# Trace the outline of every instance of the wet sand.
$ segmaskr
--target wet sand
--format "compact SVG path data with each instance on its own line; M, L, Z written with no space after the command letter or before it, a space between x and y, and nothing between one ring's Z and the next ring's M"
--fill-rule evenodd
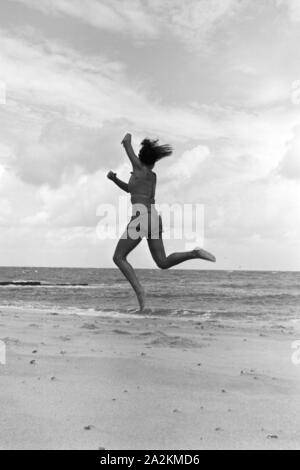
M300 328L298 323L270 322L259 322L175 320L171 318L110 318L67 316L44 312L2 309L0 313L0 339L7 344L7 364L0 366L0 449L161 449L300 449L300 366L292 363L292 342L300 339Z

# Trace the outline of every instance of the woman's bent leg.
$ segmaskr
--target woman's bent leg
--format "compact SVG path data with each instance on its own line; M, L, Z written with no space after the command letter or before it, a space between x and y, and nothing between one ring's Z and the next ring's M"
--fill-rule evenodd
M140 307L141 312L144 308L145 304L145 298L144 291L136 276L135 272L133 268L127 260L128 254L134 250L138 246L141 241L141 238L134 240L130 238L120 239L116 248L115 253L113 259L115 263L127 279L133 288L136 294Z
M174 253L168 256L166 256L164 245L162 238L157 239L148 239L148 245L153 259L157 265L161 269L169 269L173 267L189 260L201 259L213 261L210 259L206 256L208 254L204 250L196 249L192 251Z

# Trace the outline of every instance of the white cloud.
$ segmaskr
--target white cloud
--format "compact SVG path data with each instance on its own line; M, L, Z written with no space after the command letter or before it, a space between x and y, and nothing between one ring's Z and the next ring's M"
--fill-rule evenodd
M19 106L23 105L28 106L27 113L39 113L44 119L45 115L55 117L63 114L72 121L93 127L101 127L104 121L109 121L117 119L125 119L133 123L137 130L145 129L149 132L157 133L162 129L165 134L173 136L178 140L182 139L217 136L220 132L220 128L213 122L205 111L197 113L187 107L168 107L161 104L157 98L154 101L135 79L127 78L123 71L121 66L114 67L115 62L110 66L109 61L101 57L96 61L94 57L83 58L73 50L44 42L38 45L28 41L14 38L2 32L0 36L3 48L0 57L0 65L3 77L7 84L8 92L8 101L6 109L10 109L10 105L17 101Z
M188 0L184 2L181 0L150 0L150 4L155 11L164 18L164 27L168 29L185 43L188 48L195 49L199 51L207 44L207 36L225 20L229 18L241 4L238 0ZM201 53L206 53L204 48Z
M193 149L184 152L182 156L168 168L167 179L175 179L180 183L184 183L184 180L190 180L196 176L199 169L209 156L210 152L209 148L205 146L198 146Z
M140 39L159 39L167 31L180 40L189 48L200 50L206 42L207 36L225 20L231 17L241 5L240 0L146 0L42 0L14 0L22 3L31 8L37 9L47 15L66 16L79 20L95 27L115 33L123 33Z
M279 80L276 76L275 78L264 77L264 79L257 83L255 87L252 89L247 90L247 95L245 99L245 104L251 107L266 106L275 105L279 103L288 103L291 99L291 89L290 82L281 78Z
M150 37L156 37L158 32L151 18L143 7L143 3L137 0L117 0L56 0L14 0L25 4L26 6L37 9L46 14L61 16L69 16L98 28L118 33L122 32L132 34L133 36Z
M282 160L279 164L278 169L279 173L286 178L293 180L300 180L300 125L294 131L294 136L292 140L288 143L288 147L286 152Z
M106 173L99 171L91 175L77 175L72 178L68 178L60 187L54 188L43 186L37 190L36 195L39 202L38 210L33 216L25 217L22 222L26 225L45 226L52 227L96 227L98 220L96 215L98 206L101 202L114 200L114 190L113 186L106 178Z
M290 19L293 22L299 22L300 20L300 5L299 0L277 0L278 5L282 5L288 8L288 11Z
M86 127L74 124L63 119L58 119L48 122L43 128L41 134L37 140L25 147L20 145L16 152L16 160L14 166L19 176L26 182L39 186L46 184L55 187L59 187L66 179L70 180L82 174L91 174L96 173L99 168L107 168L109 157L109 162L112 167L117 164L121 152L120 143L121 137L120 125L116 122L113 124L106 124L100 129Z

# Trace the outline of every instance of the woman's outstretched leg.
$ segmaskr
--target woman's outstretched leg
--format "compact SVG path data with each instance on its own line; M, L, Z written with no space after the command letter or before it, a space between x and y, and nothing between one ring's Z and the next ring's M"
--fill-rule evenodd
M202 259L208 261L215 262L215 257L209 253L204 250L199 248L192 251L186 252L182 252L174 253L168 256L166 256L164 245L162 238L157 239L148 239L148 243L151 254L155 262L160 269L168 269L189 260Z
M143 311L145 306L145 296L143 288L139 282L134 270L127 260L128 254L134 250L138 245L141 241L141 239L134 240L130 238L120 239L115 251L113 259L115 263L127 279L133 288L136 294L139 304L141 312Z

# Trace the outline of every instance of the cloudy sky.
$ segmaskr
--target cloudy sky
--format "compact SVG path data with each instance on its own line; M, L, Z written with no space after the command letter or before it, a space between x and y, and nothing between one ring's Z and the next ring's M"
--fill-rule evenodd
M0 0L0 265L83 266L110 267L115 241L97 239L97 207L101 204L118 204L119 190L104 177L111 168L126 180L130 169L120 143L125 132L132 132L136 151L143 137L159 138L175 147L174 156L156 166L159 182L157 203L196 203L205 205L205 247L217 255L217 269L241 269L300 270L300 52L300 0ZM154 267L145 241L131 257L136 267ZM166 241L167 251L184 249L184 241ZM200 263L192 262L185 267L196 268Z

